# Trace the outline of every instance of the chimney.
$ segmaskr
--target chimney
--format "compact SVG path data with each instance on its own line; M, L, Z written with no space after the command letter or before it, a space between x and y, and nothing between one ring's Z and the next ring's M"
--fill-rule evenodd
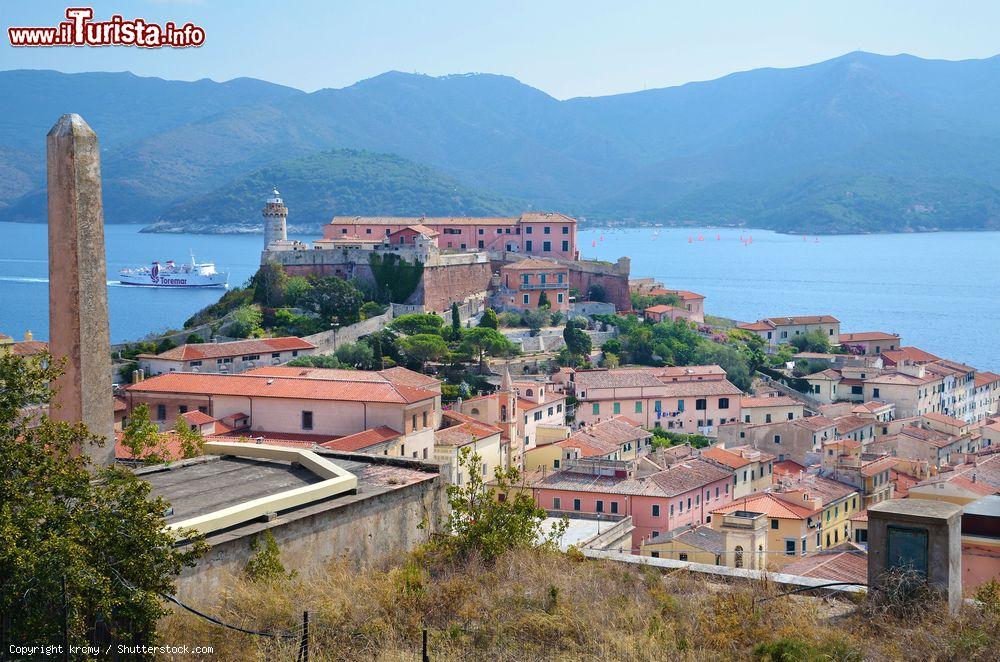
M53 385L57 391L50 408L52 419L73 423L83 422L91 433L105 440L104 446L90 445L77 451L87 453L97 467L114 463L114 423L106 275L103 209L100 168L100 151L96 134L78 114L62 115L47 135L47 176L49 267L49 321L50 351L55 359L65 359L65 372Z

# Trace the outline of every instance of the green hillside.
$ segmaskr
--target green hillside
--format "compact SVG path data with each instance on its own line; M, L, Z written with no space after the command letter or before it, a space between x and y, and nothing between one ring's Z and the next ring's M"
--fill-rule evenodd
M155 231L193 231L205 233L260 231L262 202L273 186L278 188L290 209L288 222L290 231L313 233L334 215L490 215L514 213L521 207L499 197L475 192L434 170L391 154L380 154L358 150L335 150L316 153L263 168L212 191L168 209L148 230Z

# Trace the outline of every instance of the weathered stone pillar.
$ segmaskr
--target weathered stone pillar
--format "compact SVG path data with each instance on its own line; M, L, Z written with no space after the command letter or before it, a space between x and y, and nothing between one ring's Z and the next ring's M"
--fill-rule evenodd
M114 461L114 423L106 276L103 210L99 148L96 134L78 114L68 114L61 117L47 135L50 351L56 359L65 359L65 372L56 383L57 393L52 404L52 419L85 423L90 432L107 440L103 447L94 446L81 450L88 453L96 465L108 465Z
M947 602L952 613L958 610L962 599L961 507L955 504L925 499L896 499L881 502L868 508L868 583L870 592L878 592L889 580L888 571L911 572L915 581L921 581L939 593Z

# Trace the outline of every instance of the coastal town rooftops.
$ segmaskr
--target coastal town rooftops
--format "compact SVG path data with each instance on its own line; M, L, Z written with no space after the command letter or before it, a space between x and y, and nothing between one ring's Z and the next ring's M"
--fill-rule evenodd
M944 482L950 483L969 491L983 495L1000 494L1000 454L994 454L972 464L968 464L957 466L951 471L945 471L932 478L919 482L917 488Z
M496 435L501 435L503 431L498 427L481 422L471 417L452 410L446 410L442 412L442 421L446 426L434 432L435 440L435 445L452 446L458 447Z
M843 377L841 372L833 369L826 369L819 372L808 375L804 378L807 380L820 381L841 381Z
M659 304L645 308L644 313L660 314L667 313L671 311L678 311L687 312L686 309L666 304Z
M389 426L380 426L329 441L323 442L320 446L333 450L349 452L356 452L372 446L394 440L403 435Z
M377 371L371 371L348 369L278 366L265 366L248 371L242 374L257 376L284 377L292 377L321 380L355 382L369 382L374 383L385 382L438 392L440 388L440 381L433 377L399 366Z
M941 380L942 376L931 373L925 373L923 377L916 376L901 372L890 372L865 379L864 382L870 384L913 386L917 386Z
M774 407L802 406L802 403L788 396L781 395L772 397L763 397L745 396L740 399L740 404L741 408Z
M809 430L816 431L827 429L836 426L836 424L833 420L821 415L819 416L803 417L790 422L791 423Z
M782 460L773 464L772 469L774 475L797 475L808 471L807 467L799 463L792 460Z
M914 441L938 448L944 448L957 442L961 438L935 431L913 426L905 426L896 433L884 436L878 438L877 445L881 447L894 441L898 441L900 437L906 437Z
M179 414L186 422L192 425L203 425L214 422L216 420L206 413L197 410L193 410Z
M872 400L874 401L869 401L856 405L852 408L852 412L857 413L876 413L881 412L887 409L892 409L894 405L888 403Z
M969 424L963 420L944 414L936 412L928 412L921 415L921 418L949 426L961 428L966 426Z
M702 450L700 456L714 461L734 469L738 469L749 465L755 462L766 462L774 459L774 456L748 447L744 447L724 448L720 446L712 446L712 447Z
M155 393L296 399L408 404L435 398L437 394L430 391L388 382L353 382L303 378L275 377L248 374L232 375L185 373L172 372L154 377L129 386L126 390L132 393Z
M156 355L139 355L140 357L182 361L200 360L298 350L309 350L316 349L315 345L297 337L280 337L215 343L203 343L187 344L176 347Z
M657 394L666 397L671 397L675 394L688 396L705 395L737 395L743 392L724 378L724 370L719 375L712 369L717 366L702 366L710 369L702 374L708 379L698 379L698 373L673 373L667 369L628 368L607 370L591 370L577 371L574 376L574 382L578 393L593 389L658 387ZM674 368L674 371L687 370ZM677 381L672 380L676 375ZM663 371L657 374L656 370Z
M729 480L732 475L731 470L724 469L713 463L695 458L689 458L680 461L667 468L642 477L627 477L607 476L564 470L552 473L533 472L526 482L533 488L590 492L600 492L629 495L673 497L721 480Z
M526 212L519 216L511 217L403 217L381 216L335 216L329 224L339 225L350 224L363 225L469 225L512 225L518 222L553 222L576 223L576 219L557 212Z
M788 474L781 477L778 486L787 493L794 493L803 492L819 499L825 506L843 499L853 494L857 491L854 487L838 481L811 474L797 475Z
M843 333L839 334L839 342L844 343L878 341L888 341L899 340L900 336L896 334L882 332L876 331L871 332Z

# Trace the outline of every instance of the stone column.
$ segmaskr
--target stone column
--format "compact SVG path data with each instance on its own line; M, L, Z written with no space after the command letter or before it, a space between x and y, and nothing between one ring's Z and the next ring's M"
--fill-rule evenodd
M85 423L90 432L107 440L103 447L92 446L81 450L89 454L96 465L108 465L114 461L113 408L102 193L98 139L95 133L78 114L68 114L61 117L47 135L50 351L55 359L65 359L64 374L57 380L51 415L54 420Z
M951 612L958 611L962 598L961 507L955 504L925 499L896 499L881 502L868 508L868 577L869 591L878 591L883 586L886 571L908 569L933 589L937 590L948 603Z

